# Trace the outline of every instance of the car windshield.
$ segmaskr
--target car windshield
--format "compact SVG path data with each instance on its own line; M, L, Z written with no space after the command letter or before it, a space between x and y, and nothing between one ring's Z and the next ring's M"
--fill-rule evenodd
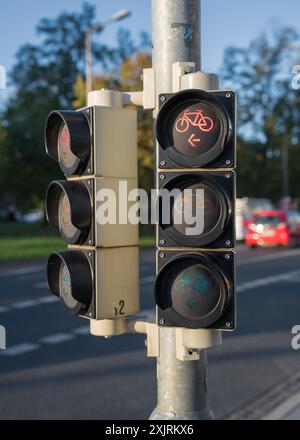
M282 220L279 216L259 216L261 217L257 217L254 222L257 225L267 225L276 226L283 221Z

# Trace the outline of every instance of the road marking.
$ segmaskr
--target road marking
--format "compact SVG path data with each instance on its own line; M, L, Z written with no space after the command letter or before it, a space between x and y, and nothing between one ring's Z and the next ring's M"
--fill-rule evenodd
M15 356L25 354L34 351L38 350L40 347L40 345L39 344L29 343L22 343L24 344L19 344L6 349L7 350L2 350L0 351L0 355L11 356Z
M32 267L15 269L0 271L0 278L2 277L6 277L22 275L29 274L37 273L45 271L45 266L34 266Z
M28 301L19 302L11 305L12 308L17 309L24 309L32 307L37 305L37 300L26 300Z
M44 297L38 299L37 302L39 304L49 304L60 301L60 298L56 296L49 296L51 295Z
M15 309L20 310L38 306L40 305L51 304L60 301L60 298L59 298L55 296L49 296L51 295L45 297L41 297L34 300L30 300L13 303L8 306L0 306L0 314L9 312L13 309Z
M280 253L276 253L258 256L248 259L244 258L246 260L241 262L237 261L237 265L240 266L245 266L250 264L254 264L266 261L279 260L283 258L286 258L294 256L300 256L300 250L293 250L289 251L284 251Z
M84 326L86 327L80 327L76 329L75 329L71 332L77 335L81 335L83 336L85 335L89 335L90 333L90 327L88 326Z
M57 334L49 335L49 336L39 339L39 342L43 344L47 344L54 345L63 343L74 339L76 337L70 333L59 333Z
M256 288L287 281L288 282L294 281L298 281L297 279L293 281L293 277L296 277L300 275L300 270L295 270L297 271L292 271L281 274L274 276L267 277L255 280L251 282L247 282L242 284L237 287L237 292L240 293L245 291L252 290Z

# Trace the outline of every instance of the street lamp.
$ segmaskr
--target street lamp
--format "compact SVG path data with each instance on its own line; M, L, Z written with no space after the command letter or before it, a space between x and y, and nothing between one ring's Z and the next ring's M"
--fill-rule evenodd
M86 62L86 89L87 95L92 89L92 34L98 32L102 30L110 24L114 22L119 21L130 16L131 12L127 10L123 9L118 11L109 19L103 23L99 23L91 27L86 31L85 38Z

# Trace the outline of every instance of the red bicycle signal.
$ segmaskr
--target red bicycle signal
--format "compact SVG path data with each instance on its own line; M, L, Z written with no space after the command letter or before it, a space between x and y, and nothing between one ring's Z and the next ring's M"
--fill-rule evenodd
M190 109L185 109L183 116L177 119L175 127L177 131L182 134L187 132L190 126L198 127L200 131L205 132L209 132L213 130L214 126L214 121L210 117L204 116L204 110L191 111Z

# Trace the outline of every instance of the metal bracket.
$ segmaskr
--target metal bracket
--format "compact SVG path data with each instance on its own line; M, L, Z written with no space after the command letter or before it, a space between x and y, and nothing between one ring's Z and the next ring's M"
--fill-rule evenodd
M158 358L160 355L160 328L156 323L156 317L151 310L150 312L145 311L134 317L100 321L91 320L90 325L91 335L109 338L126 334L145 334L147 337L146 342L147 352L147 356L151 358ZM217 347L222 345L222 332L218 331L204 330L195 330L183 328L178 328L176 331L176 355L178 360L183 361L196 361L200 359L202 350Z
M176 93L182 90L181 81L182 77L188 74L194 73L196 70L196 64L192 62L178 62L173 64L172 69L172 88L174 93Z
M146 110L154 110L156 106L156 92L155 94L156 87L155 76L155 72L153 68L143 69L143 76L142 74L143 82L143 91L131 92L122 92L123 105L133 105L142 107Z

